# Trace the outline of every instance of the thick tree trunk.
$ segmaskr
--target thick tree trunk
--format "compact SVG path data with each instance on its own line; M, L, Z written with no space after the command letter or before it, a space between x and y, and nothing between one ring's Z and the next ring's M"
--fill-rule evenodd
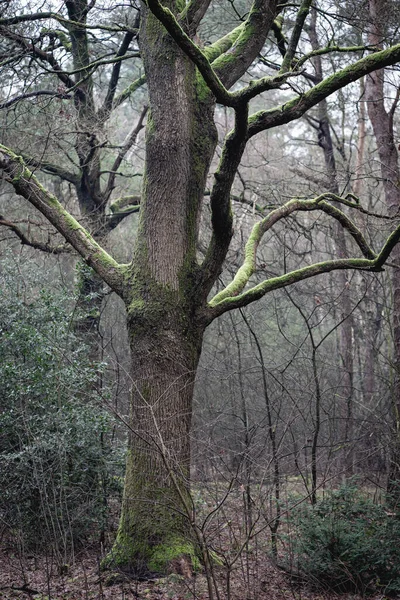
M197 315L204 300L197 290L199 269L196 259L197 228L207 175L217 138L213 119L214 101L192 63L177 47L154 16L144 11L140 36L149 92L150 110L147 127L146 170L135 255L129 279L130 298L127 304L132 360L132 400L127 465L122 514L116 542L107 562L144 576L150 573L185 570L195 560L196 544L191 523L191 504L189 500L190 434L193 389L205 325Z
M162 573L169 569L186 574L195 558L196 546L191 525L191 506L189 494L190 454L190 434L193 387L200 352L202 337L201 329L188 331L185 320L171 303L162 298L148 302L149 310L144 318L135 308L130 308L129 325L133 363L132 373L133 383L128 452L122 514L117 539L110 557L113 565L131 570L136 575L145 576L151 573Z

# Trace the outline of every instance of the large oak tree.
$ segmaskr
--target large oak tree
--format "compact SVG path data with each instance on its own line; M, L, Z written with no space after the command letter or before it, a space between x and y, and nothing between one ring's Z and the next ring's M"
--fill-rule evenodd
M105 188L101 186L101 154L94 127L101 129L105 117L126 95L116 101L117 68L113 66L104 103L98 109L91 84L96 65L87 49L94 31L107 31L107 24L96 24L87 17L95 4L83 0L65 0L66 12L5 15L0 20L2 38L64 81L60 93L74 101L77 126L75 142L76 172L67 174L76 189L86 227L67 212L60 201L41 184L31 167L65 178L66 173L38 157L25 157L13 149L0 145L0 165L3 179L47 218L91 268L123 299L126 307L132 357L132 393L129 442L124 495L119 529L109 562L140 574L163 571L202 550L201 532L197 530L190 498L190 433L193 389L205 328L223 313L255 302L269 292L332 270L353 269L379 272L400 238L400 229L396 227L378 252L373 249L344 209L362 211L355 197L342 198L331 191L312 199L294 198L257 220L246 245L243 262L232 281L215 295L211 293L224 265L233 235L231 197L235 176L248 141L259 133L294 121L339 89L370 73L400 61L400 44L385 49L354 47L345 49L332 43L315 51L319 56L348 53L348 65L323 79L314 73L312 54L300 54L301 38L312 2L305 0L296 9L273 0L256 0L233 30L204 48L196 33L211 6L210 0L174 1L147 0L140 7L139 47L147 84L149 109L146 131L146 166L140 201L139 226L131 263L119 264L102 246L102 234L114 220L109 208L114 182L112 173L119 169L118 154ZM276 224L300 212L322 213L339 224L351 240L356 255L313 264L254 283L258 247L266 233ZM210 193L212 235L204 255L199 259L198 248L200 214L218 138L215 120L216 103L229 108L234 116L234 128L225 138ZM57 22L52 28L58 49L41 49L40 42L17 33L25 23ZM292 91L283 104L250 115L250 101L282 87ZM266 46L277 43L273 61L262 59L269 74L238 85ZM118 64L136 38L134 29L128 27L113 60ZM70 72L56 61L66 46L74 59ZM111 32L123 31L112 18Z

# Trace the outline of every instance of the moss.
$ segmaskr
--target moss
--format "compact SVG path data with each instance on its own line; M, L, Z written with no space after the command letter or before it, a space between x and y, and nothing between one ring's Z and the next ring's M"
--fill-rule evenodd
M72 51L72 43L64 31L58 29L54 30L54 31L63 47L68 51Z
M147 118L146 127L146 136L150 136L154 135L155 131L155 125L151 110L149 110Z
M237 62L238 58L245 50L249 39L254 35L256 30L254 26L247 25L247 26L238 27L235 31L237 34L234 43L228 52L222 54L211 63L213 68L216 72L226 70L229 65Z
M131 537L125 534L119 529L112 550L101 562L101 567L103 570L119 568L126 568L133 563L135 555L135 548Z
M123 196L114 201L110 206L110 210L113 214L115 213L128 212L135 208L139 210L140 205L141 197L137 195L130 195L128 196Z
M181 12L185 9L186 5L186 4L185 0L176 0L175 3L175 4L177 11Z
M152 548L148 545L139 545L132 537L124 535L120 529L112 550L102 561L101 566L102 570L108 570L119 569L126 572L131 571L138 574L145 575L164 575L170 572L182 570L179 564L180 559L185 558L189 560L191 569L197 571L201 571L201 563L196 553L194 544L190 542L177 538L173 538L159 544Z
M149 561L149 568L156 573L165 573L169 571L174 561L183 557L189 558L191 563L192 568L196 571L200 570L201 566L193 544L192 543L183 541L178 538L174 538L157 546Z
M211 92L199 71L196 68L196 97L197 101L201 102L205 102L210 98Z
M203 49L203 53L210 62L214 62L217 58L230 49L240 35L244 27L244 24L241 24L225 36L221 38L209 46Z

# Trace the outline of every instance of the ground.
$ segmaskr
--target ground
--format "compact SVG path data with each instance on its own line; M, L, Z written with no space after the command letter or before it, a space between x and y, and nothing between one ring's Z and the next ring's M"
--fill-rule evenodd
M214 482L208 486L194 486L193 499L199 522L205 523L204 531L207 537L208 547L213 557L215 582L219 595L213 600L362 600L361 596L349 593L340 595L327 588L317 590L291 577L280 568L276 567L271 558L270 532L267 525L271 518L268 509L271 489L267 486L253 486L252 490L255 498L263 509L257 512L253 506L252 513L259 535L250 538L245 535L246 528L243 517L245 513L244 499L245 495L242 486L233 487L227 495L227 485ZM2 531L0 537L0 600L134 600L209 600L206 577L203 572L192 576L184 570L185 577L173 574L167 577L146 581L138 581L130 579L120 573L101 570L100 565L105 553L93 542L64 563L47 552L48 556L17 552L12 534ZM292 535L295 535L283 518L280 530L278 563L290 551ZM119 507L115 505L111 519L110 530L106 536L106 545L110 547L117 528ZM301 496L298 481L287 481L285 492ZM387 600L382 592L368 598L370 600ZM228 562L232 565L228 582Z
M44 557L27 556L23 560L5 548L0 551L0 600L20 599L31 600L121 600L208 600L207 587L205 577L200 575L187 579L173 575L152 581L130 581L115 577L110 577L110 573L104 573L99 571L99 558L95 550L88 550L76 556L74 564L57 567ZM238 564L232 575L230 600L361 600L361 596L349 595L339 596L329 591L315 591L291 581L289 577L274 566L268 558L263 557L257 560L253 558L248 564ZM216 575L221 600L228 600L226 577L221 569ZM383 600L382 595L371 598L373 600Z

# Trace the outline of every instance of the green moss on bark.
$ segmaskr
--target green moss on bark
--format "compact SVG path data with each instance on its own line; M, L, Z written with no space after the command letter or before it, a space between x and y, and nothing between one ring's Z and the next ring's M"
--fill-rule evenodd
M147 545L139 544L132 538L119 531L112 552L103 560L101 565L104 570L109 569L116 569L124 571L130 571L141 576L165 575L171 572L179 571L179 563L182 559L188 563L191 570L197 571L201 570L201 563L196 551L194 544L179 538L171 538L153 547Z
M194 544L177 538L173 538L160 545L153 551L149 564L149 567L156 572L166 573L170 570L176 560L183 558L189 559L192 569L196 571L200 570L200 561L196 553Z

